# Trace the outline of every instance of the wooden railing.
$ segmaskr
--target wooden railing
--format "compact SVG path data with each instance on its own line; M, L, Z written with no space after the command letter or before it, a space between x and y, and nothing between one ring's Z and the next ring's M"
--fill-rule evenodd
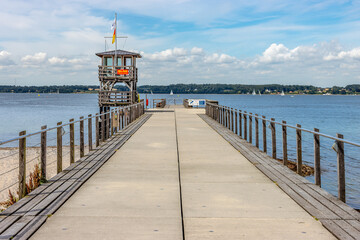
M314 176L315 185L321 186L320 137L335 140L334 147L337 157L337 172L338 198L345 203L346 199L346 189L345 178L344 143L349 144L353 146L360 147L360 144L343 139L343 135L338 133L336 137L325 134L319 132L319 129L310 130L302 128L299 123L295 126L289 125L285 121L277 122L274 118L268 119L264 116L247 112L216 104L207 101L206 108L206 115L207 115L216 121L232 131L240 137L258 148L259 148L259 134L262 134L262 140L263 152L267 153L267 127L266 123L269 123L271 134L271 149L270 156L275 159L277 159L277 152L276 143L277 139L276 130L276 125L281 126L282 136L282 148L283 156L282 161L284 165L288 165L288 157L287 130L288 128L295 129L296 147L296 165L297 173L302 175L302 171L303 159L302 155L303 151L302 144L302 133L305 132L313 135L313 144L314 150L313 154ZM259 126L262 128L262 133L260 133ZM253 128L255 129L255 133L253 133Z
M118 81L124 80L137 79L137 68L132 66L98 66L98 72L100 80L120 80ZM128 74L124 74L124 71L128 71Z
M88 148L89 152L93 150L93 146L97 147L119 131L127 127L132 122L144 114L144 100L139 103L122 107L115 108L108 112L98 113L94 115L90 114L86 117L80 117L79 120L70 119L68 123L58 122L56 126L48 128L46 125L42 126L40 131L28 134L24 131L20 132L18 137L0 142L0 146L14 142L18 142L18 157L19 161L18 170L18 186L19 200L25 196L25 192L27 161L27 139L34 136L39 136L39 143L34 146L40 146L39 162L41 171L41 179L46 180L47 178L47 150L49 145L48 132L53 131L51 136L57 136L52 140L56 140L56 172L58 173L62 172L63 166L63 142L65 134L69 134L69 146L65 146L69 151L69 160L70 164L75 163L75 129L78 125L79 142L78 143L80 158L85 156L85 131L87 131ZM2 189L1 192L9 189L15 185L16 183ZM0 171L0 176L9 172ZM93 136L93 131L95 128L95 136ZM66 126L69 131L64 131ZM83 126L87 123L87 129ZM94 139L96 143L92 143Z
M154 108L164 108L166 104L166 99L153 99L153 104Z
M132 92L127 91L122 92L118 91L99 91L98 96L98 98L100 106L105 105L114 105L112 106L126 105L130 104L135 100L133 94L137 94Z

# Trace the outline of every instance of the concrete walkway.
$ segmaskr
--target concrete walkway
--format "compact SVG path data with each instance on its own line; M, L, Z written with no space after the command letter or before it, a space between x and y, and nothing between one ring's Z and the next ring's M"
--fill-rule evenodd
M331 239L335 238L322 225L308 214L219 135L197 116L197 113L204 113L204 110L176 108L174 112L156 112L114 156L92 177L34 234L33 239L183 239L183 227L185 239Z

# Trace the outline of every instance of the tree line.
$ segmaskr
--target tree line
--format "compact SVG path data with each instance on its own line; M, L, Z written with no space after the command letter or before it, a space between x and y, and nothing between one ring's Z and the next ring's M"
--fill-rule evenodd
M327 88L317 87L310 85L283 85L277 84L255 85L233 84L173 84L169 85L143 85L138 87L138 92L141 93L168 94L171 90L176 94L250 94L254 92L257 94L278 94L283 91L287 94L360 94L360 84L354 84L343 87L335 86ZM99 89L99 85L73 85L51 86L28 86L0 85L0 92L11 93L58 93L96 93ZM125 86L117 85L114 87L119 91L126 91L128 90Z

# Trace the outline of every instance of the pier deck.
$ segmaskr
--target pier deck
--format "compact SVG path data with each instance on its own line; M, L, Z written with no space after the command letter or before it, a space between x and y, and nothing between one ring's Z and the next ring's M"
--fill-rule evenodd
M259 170L197 115L205 112L200 109L191 109L177 108L172 111L154 112L152 116L87 182L33 235L32 239L182 239L212 239L333 239L333 235L328 231Z

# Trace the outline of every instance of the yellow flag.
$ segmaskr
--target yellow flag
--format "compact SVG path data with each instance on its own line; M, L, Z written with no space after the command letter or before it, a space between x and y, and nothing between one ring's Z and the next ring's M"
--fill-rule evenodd
M112 44L114 44L116 37L116 29L114 29L114 31L112 39Z
M114 44L116 37L116 19L115 19L112 25L111 29L114 30L112 40L112 44Z

